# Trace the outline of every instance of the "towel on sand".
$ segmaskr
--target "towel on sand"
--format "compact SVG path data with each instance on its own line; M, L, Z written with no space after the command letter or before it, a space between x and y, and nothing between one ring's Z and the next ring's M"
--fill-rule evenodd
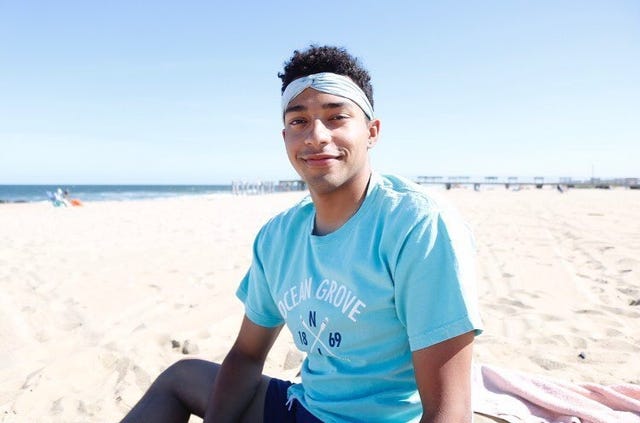
M485 365L475 365L473 371L473 408L474 412L502 419L510 423L640 423L640 386L632 384L621 384L606 386L588 383L580 384L568 383L538 376Z

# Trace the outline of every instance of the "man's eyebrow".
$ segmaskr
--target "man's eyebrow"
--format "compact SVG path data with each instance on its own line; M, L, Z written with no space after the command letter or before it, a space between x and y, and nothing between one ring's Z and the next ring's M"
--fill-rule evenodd
M329 102L331 103L326 103L322 104L321 108L325 110L330 109L343 108L349 103L345 102ZM307 107L303 105L292 105L294 106L290 106L285 109L285 114L292 112L296 112L305 111L307 110Z
M342 108L346 106L347 104L347 102L332 102L330 103L326 103L322 105L322 109L327 109Z
M296 112L303 111L307 110L306 106L302 105L296 105L292 106L288 106L285 110L285 114L292 112Z

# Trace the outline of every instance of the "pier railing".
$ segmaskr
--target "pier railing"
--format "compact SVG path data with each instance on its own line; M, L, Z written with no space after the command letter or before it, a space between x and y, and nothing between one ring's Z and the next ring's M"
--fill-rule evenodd
M539 189L543 188L545 185L550 186L573 188L594 188L607 189L615 187L624 187L632 189L640 189L640 178L612 178L608 179L592 178L584 180L575 179L568 177L553 178L540 176L534 177L521 177L511 176L507 177L489 176L482 177L462 176L419 176L414 180L419 184L433 184L444 185L447 189L458 186L472 186L477 189L483 185L503 185L508 189L513 187L526 186L534 186Z
M292 180L266 181L261 180L255 181L242 181L234 180L231 185L231 190L234 195L256 195L267 194L277 192L302 191L306 189L306 184L301 180Z

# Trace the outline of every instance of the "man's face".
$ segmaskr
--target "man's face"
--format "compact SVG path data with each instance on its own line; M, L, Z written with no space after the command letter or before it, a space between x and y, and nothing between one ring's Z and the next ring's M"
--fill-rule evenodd
M346 98L316 91L312 88L308 88L290 102L285 112L283 136L289 160L298 173L307 184L312 193L326 194L343 189L357 189L368 180L370 173L368 151L377 141L380 124L378 120L368 121L363 112L355 103Z

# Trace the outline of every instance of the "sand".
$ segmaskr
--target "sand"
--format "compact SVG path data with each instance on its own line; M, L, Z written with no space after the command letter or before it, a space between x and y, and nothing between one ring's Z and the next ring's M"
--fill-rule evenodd
M179 199L88 203L82 208L54 208L47 204L0 204L0 422L117 422L137 400L159 372L178 359L191 356L220 361L233 340L242 316L242 306L233 294L250 261L252 240L259 227L273 214L302 198L300 192L252 196L219 195ZM572 190L563 194L551 189L511 191L455 189L438 193L455 204L474 230L478 247L479 299L486 328L476 345L475 361L577 382L640 383L640 192L628 190ZM266 373L281 377L295 377L300 358L285 330L267 361ZM191 345L186 355L182 350L186 339Z

